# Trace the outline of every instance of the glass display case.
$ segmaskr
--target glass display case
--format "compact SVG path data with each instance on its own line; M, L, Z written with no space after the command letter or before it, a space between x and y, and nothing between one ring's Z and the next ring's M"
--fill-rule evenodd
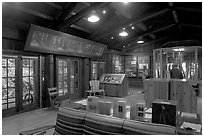
M149 56L126 56L125 59L125 73L127 76L128 77L138 77L139 75L139 78L142 74L140 73L148 73L145 75L148 75L149 71Z
M124 73L124 57L123 57L119 55L114 55L113 53L112 57L113 71L112 72L116 74L119 74Z
M127 76L128 77L133 77L137 76L138 71L137 70L137 57L135 56L126 56L125 59L125 73Z
M202 48L198 46L193 46L189 47L179 47L165 48L157 49L153 50L153 77L156 78L170 78L169 73L172 68L175 63L180 70L181 68L182 74L184 79L195 80L195 81L200 80L202 80Z

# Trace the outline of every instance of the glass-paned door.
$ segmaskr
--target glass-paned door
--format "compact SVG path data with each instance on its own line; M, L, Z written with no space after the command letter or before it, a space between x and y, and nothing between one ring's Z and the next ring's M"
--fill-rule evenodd
M2 60L2 110L5 111L10 111L15 112L16 110L16 63L17 57L3 57Z
M57 85L59 93L59 97L60 96L65 99L71 98L69 99L75 99L79 98L79 60L70 58L57 58Z
M3 55L2 58L2 115L5 116L13 114L24 111L32 110L36 108L37 108L37 104L38 100L37 95L39 94L38 91L37 77L38 59L37 57L29 57L31 58L25 57L27 58L20 56L11 56Z
M37 58L22 57L22 89L22 99L23 109L25 110L29 109L34 109L36 106L37 102L37 98L38 92L37 94L38 89L37 80L37 67L38 65L37 60L38 62Z

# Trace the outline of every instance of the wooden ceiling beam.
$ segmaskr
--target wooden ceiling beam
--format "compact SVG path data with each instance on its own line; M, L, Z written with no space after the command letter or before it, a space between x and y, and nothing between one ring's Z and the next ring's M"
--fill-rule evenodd
M158 12L154 13L142 18L138 19L137 20L133 19L131 21L127 23L127 22L123 24L119 27L114 28L114 26L112 30L109 29L108 31L104 32L97 32L91 35L89 38L96 40L99 40L104 37L113 33L114 33L119 30L131 24L137 24L144 21L148 20L155 17L166 13L170 11L170 10L171 9L168 8L164 9Z
M72 3L66 6L65 5L66 9L63 10L63 12L55 22L52 26L52 28L56 29L60 29L58 27L66 18L72 11L78 3L76 2L72 2Z
M48 15L38 12L37 11L22 7L18 6L14 6L10 5L5 2L1 4L4 4L2 5L12 9L23 12L28 14L33 15L37 17L39 17L43 19L53 21L54 19L54 17Z
M55 2L45 2L45 4L49 5L56 9L61 10L63 10L63 7L59 5L54 3Z
M93 4L87 8L84 9L79 12L63 22L63 23L58 26L60 30L64 29L64 28L68 27L74 23L81 19L94 10L101 8L111 3L107 2L97 2Z

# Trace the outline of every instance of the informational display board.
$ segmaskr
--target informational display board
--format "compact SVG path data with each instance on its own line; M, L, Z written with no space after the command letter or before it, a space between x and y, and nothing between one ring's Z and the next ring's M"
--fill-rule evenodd
M100 78L100 82L103 83L118 84L122 84L123 81L125 77L125 74L103 74Z
M119 97L124 97L128 95L128 82L127 78L125 74L103 74L100 78L100 84L104 85L105 94L106 96Z
M31 26L26 43L25 48L25 50L32 51L48 53L59 54L70 55L86 57L94 57L98 56L98 57L102 56L103 51L107 48L107 45L102 44L88 40L71 35L45 28L34 25L31 25Z

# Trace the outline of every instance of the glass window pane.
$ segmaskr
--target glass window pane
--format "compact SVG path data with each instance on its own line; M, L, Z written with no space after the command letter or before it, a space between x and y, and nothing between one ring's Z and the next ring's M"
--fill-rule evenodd
M29 68L23 68L23 76L29 76Z
M8 69L8 77L15 77L15 68L13 67L9 68Z
M8 98L14 98L15 96L15 88L9 88L8 91Z
M64 59L64 67L67 67L67 63Z
M23 77L23 96L25 96L25 94L29 93L29 88L30 84L29 81L29 77Z
M2 77L7 77L7 69L8 68L4 67L2 69Z
M15 87L15 78L8 78L8 87Z
M6 99L7 99L7 89L2 89L2 102L3 104L3 100Z
M23 67L29 67L29 59L23 59Z
M58 60L58 66L62 66L62 60Z
M7 78L2 78L2 88L7 88Z
M30 77L30 86L33 86L34 84L34 78L32 77Z
M33 76L34 75L33 68L30 68L30 76Z
M58 81L63 81L63 75L58 75Z
M30 60L30 67L33 67L34 65L34 60Z
M67 82L64 82L64 87L67 87Z
M2 66L7 66L7 59L3 58L5 59L2 59Z
M15 59L8 59L8 66L13 67L15 67Z
M7 104L2 104L2 110L7 109ZM3 103L3 102L2 101L2 103Z
M10 98L9 100L8 98L8 103L15 103L15 98Z
M59 74L63 74L62 67L59 67L58 70Z
M64 68L64 73L67 73L67 68Z

